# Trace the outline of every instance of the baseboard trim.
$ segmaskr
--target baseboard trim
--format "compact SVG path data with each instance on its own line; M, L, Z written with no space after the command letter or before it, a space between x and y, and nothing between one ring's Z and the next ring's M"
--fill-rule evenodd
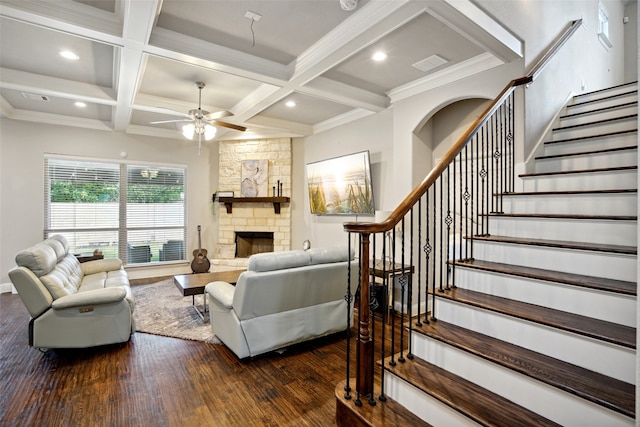
M11 283L0 283L0 293L5 293L9 292L9 293L13 292L13 287Z

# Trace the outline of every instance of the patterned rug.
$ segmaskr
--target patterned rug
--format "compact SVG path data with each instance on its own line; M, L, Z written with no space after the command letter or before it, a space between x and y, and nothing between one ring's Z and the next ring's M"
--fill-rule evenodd
M184 339L208 342L220 344L219 340L214 334L207 314L205 314L205 323L192 306L192 296L184 297L174 284L173 278L150 284L131 286L136 302L134 313L136 331L146 333ZM202 312L203 295L197 295L194 300Z

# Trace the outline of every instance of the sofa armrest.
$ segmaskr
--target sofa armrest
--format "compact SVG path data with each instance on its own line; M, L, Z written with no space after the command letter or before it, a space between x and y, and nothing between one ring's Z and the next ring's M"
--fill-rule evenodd
M97 273L101 272L105 272L119 270L122 266L122 261L117 258L110 258L106 259L94 260L86 262L80 264L84 275L88 275Z
M223 281L216 281L210 283L206 285L205 290L213 301L217 301L220 305L228 309L233 309L233 301L235 290L235 286Z
M76 293L59 298L52 302L52 308L55 310L59 310L78 307L84 307L92 305L99 305L108 304L121 301L126 297L127 291L122 287L112 287Z

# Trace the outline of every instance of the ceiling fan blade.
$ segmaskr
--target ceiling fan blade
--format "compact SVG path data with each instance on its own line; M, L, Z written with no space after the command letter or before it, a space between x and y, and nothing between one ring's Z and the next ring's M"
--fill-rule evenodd
M225 110L215 112L211 113L205 115L204 118L212 120L214 120L226 117L231 116L234 114L229 111Z
M168 114L173 115L180 116L188 118L193 118L193 116L189 114L175 110L163 107L156 107L159 109L164 110L167 112L163 114Z
M190 122L194 120L192 119L178 119L174 120L170 120L158 121L153 121L149 123L151 124L156 124L171 123L186 122Z
M216 126L219 126L228 128L240 131L246 131L246 127L229 123L216 120L207 120L207 122Z

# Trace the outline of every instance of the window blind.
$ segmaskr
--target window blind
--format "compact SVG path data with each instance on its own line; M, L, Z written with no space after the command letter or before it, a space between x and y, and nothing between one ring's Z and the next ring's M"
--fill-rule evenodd
M186 168L176 167L77 160L65 158L45 158L45 215L44 238L54 234L62 234L69 240L71 253L85 253L101 250L106 258L118 257L129 264L185 260L184 242L185 238L185 184Z

